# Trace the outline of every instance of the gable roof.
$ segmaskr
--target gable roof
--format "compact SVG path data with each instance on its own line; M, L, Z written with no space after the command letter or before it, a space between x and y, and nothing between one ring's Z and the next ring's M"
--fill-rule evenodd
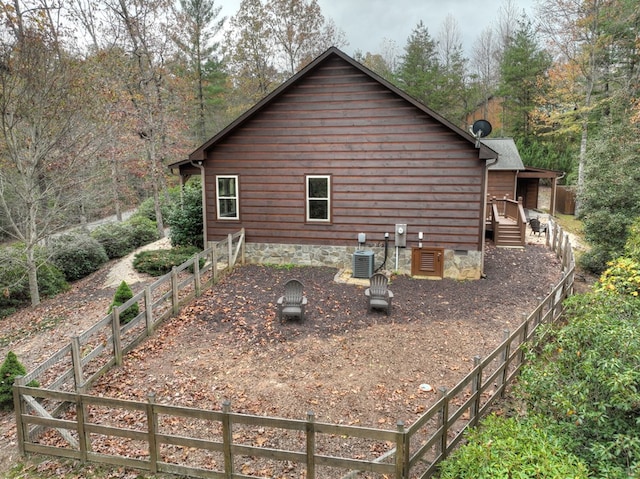
M517 146L512 138L485 138L480 141L498 154L498 161L488 167L491 170L514 170L518 171L525 170L525 167L519 153Z
M337 56L364 74L368 76L408 102L426 114L455 132L461 137L479 149L479 159L496 159L498 154L488 146L477 142L475 137L452 123L411 96L350 57L336 47L331 47L323 53L243 114L190 154L188 159L168 165L173 168L196 161L202 161L207 157L206 152L228 135L270 104L273 100L302 78L308 75L331 57Z

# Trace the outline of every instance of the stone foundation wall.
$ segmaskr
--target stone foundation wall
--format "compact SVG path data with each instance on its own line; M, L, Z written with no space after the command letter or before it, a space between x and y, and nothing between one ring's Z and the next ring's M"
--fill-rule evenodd
M245 243L245 259L247 263L283 265L290 264L316 266L329 266L347 270L353 270L353 255L357 247L349 246L300 245ZM445 250L444 261L444 277L461 280L480 279L482 271L482 260L480 252ZM407 275L411 275L411 248L400 248L396 259L396 249L390 245L386 262L383 269ZM384 259L384 247L365 247L365 249L374 252L374 269L380 267Z

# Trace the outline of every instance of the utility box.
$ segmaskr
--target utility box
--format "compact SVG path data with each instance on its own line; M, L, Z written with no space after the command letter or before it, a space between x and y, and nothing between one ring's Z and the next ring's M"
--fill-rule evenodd
M353 256L353 278L369 278L373 275L374 271L374 251L356 251Z
M407 228L407 224L395 224L395 246L398 247L405 248L406 246Z

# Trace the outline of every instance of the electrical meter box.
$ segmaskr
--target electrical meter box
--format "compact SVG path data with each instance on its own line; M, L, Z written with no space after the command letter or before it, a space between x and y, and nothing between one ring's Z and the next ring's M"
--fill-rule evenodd
M407 228L407 224L395 224L395 246L398 247L405 248L406 246Z

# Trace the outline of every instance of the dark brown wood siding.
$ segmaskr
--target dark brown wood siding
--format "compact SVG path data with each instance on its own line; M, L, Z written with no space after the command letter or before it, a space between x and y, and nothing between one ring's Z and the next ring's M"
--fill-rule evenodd
M207 152L205 161L207 186L208 238L215 241L244 226L248 242L306 244L357 245L357 233L365 232L369 244L383 241L386 231L393 239L394 225L399 222L408 224L408 247L417 241L417 231L424 231L424 246L471 250L480 249L485 164L474 145L337 56L329 59L290 87L217 143ZM305 222L305 175L331 175L331 222L323 225ZM240 220L216 220L215 175L238 175Z
M488 177L488 196L502 199L506 195L508 199L515 200L516 178L516 172L511 170L489 170Z

